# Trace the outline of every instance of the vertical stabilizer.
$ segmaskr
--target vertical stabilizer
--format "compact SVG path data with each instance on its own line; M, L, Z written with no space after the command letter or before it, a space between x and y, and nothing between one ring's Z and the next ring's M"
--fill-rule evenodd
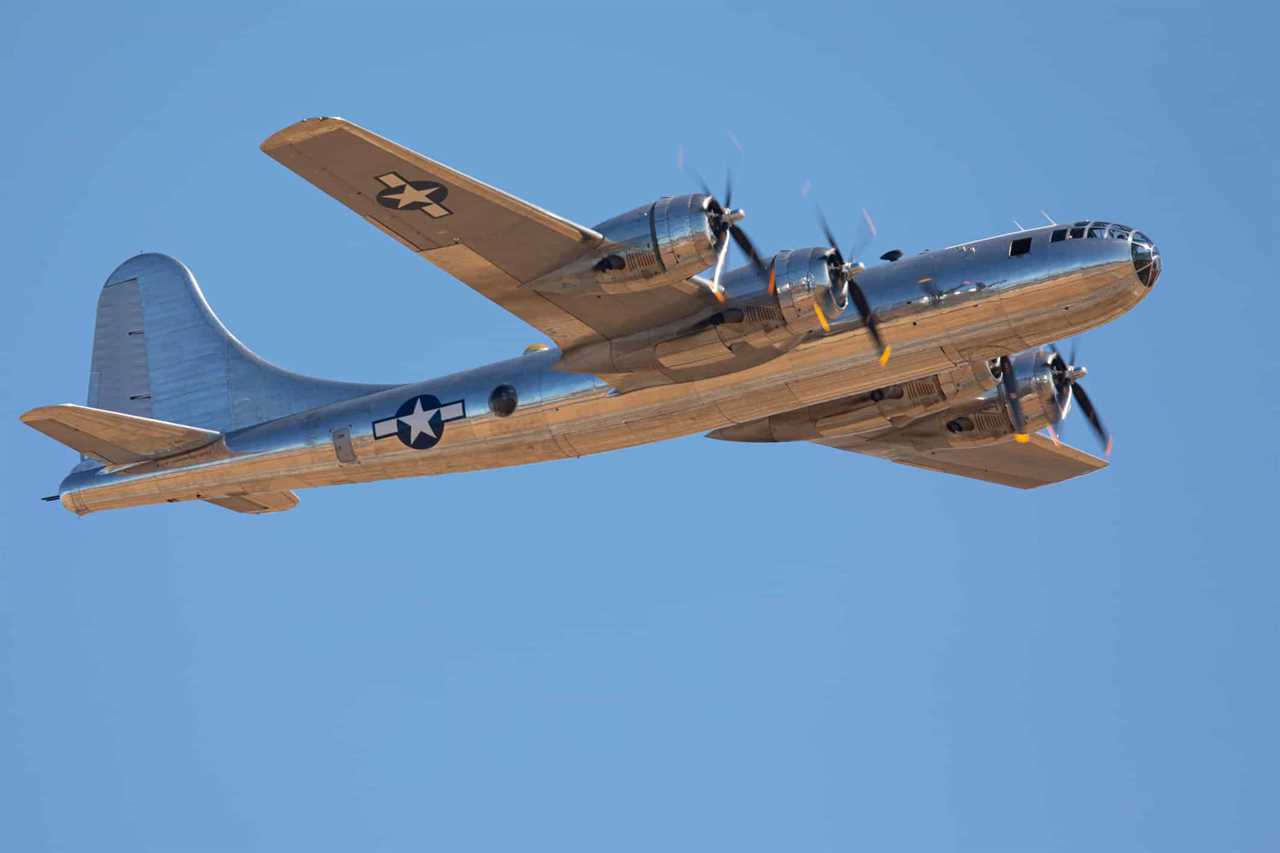
M225 432L375 391L383 387L314 379L285 371L262 360L233 337L211 310L190 271L176 259L160 254L143 254L127 260L108 277L98 303L88 397L89 407Z

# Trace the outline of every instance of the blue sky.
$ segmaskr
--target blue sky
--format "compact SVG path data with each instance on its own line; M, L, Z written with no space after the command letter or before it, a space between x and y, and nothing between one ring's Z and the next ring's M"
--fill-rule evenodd
M1276 653L1280 588L1272 533L1278 475L1274 247L1280 222L1274 9L1259 5L808 6L429 10L423 7L7 5L0 34L0 195L7 275L0 342L0 849L17 851L410 850L1273 850L1279 847ZM341 115L588 225L660 196L693 188L675 167L677 145L713 183L734 163L751 236L768 251L820 240L800 187L808 179L837 229L850 234L864 205L881 226L874 250L919 250L1010 230L1012 220L1103 218L1142 228L1159 242L1167 267L1151 299L1080 341L1089 390L1117 437L1112 467L1097 476L1026 494L807 446L738 446L694 437L573 462L305 492L298 510L262 519L191 504L78 518L37 498L54 491L74 455L16 421L32 405L84 400L96 294L110 269L140 249L184 259L229 328L266 358L307 373L357 380L406 382L512 356L538 335L406 251L256 150L273 130L318 113ZM1094 450L1083 421L1067 437Z

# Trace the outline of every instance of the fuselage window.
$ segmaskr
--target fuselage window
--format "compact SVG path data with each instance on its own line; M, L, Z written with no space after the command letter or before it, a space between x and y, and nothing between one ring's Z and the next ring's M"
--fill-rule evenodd
M1053 231L1051 237L1051 242L1057 242L1065 240L1067 235L1067 229L1064 228Z
M1009 252L1010 257L1024 255L1030 252L1032 240L1030 237L1016 239L1011 242Z

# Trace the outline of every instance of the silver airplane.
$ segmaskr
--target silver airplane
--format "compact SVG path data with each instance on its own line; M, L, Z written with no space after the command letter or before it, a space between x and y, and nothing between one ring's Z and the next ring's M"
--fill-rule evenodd
M51 498L76 513L199 499L241 513L276 513L298 504L294 489L516 465L602 452L700 432L721 440L756 442L808 441L925 468L1025 489L1102 469L1106 461L1061 443L1055 431L1075 400L1109 452L1110 438L1079 380L1086 373L1050 343L1105 323L1139 303L1155 283L1163 265L1152 239L1128 227L1094 220L1033 228L909 256L894 250L872 268L844 256L827 228L827 245L761 256L740 226L744 213L709 191L660 199L587 229L336 117L303 120L268 137L261 149L397 241L543 332L557 347L533 344L518 358L404 386L318 380L284 370L259 358L221 325L186 266L160 253L133 256L108 276L98 302L87 405L49 404L22 414L23 422L80 452L81 459ZM738 269L725 269L729 243L737 243L750 262Z

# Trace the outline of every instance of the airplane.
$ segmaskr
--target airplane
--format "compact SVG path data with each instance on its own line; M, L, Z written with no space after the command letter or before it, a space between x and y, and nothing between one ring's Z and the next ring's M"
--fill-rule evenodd
M483 469L588 455L701 432L720 440L763 443L807 441L908 465L1024 489L1055 483L1103 468L1106 460L1062 443L1057 432L1075 401L1109 454L1110 436L1080 382L1086 371L1052 343L1112 320L1144 299L1164 266L1153 240L1127 226L1091 220L1026 229L908 256L894 249L872 267L844 255L823 219L826 245L761 255L741 227L745 212L709 191L661 198L588 229L337 117L303 119L265 139L262 150L415 253L538 329L556 345L531 344L521 356L443 377L407 384L359 384L309 378L265 362L234 337L215 316L190 270L163 254L140 254L110 273L98 300L87 405L65 403L32 408L20 420L82 454L51 498L74 513L200 500L244 514L274 513L298 505L295 489ZM747 256L748 264L725 269L731 242Z

